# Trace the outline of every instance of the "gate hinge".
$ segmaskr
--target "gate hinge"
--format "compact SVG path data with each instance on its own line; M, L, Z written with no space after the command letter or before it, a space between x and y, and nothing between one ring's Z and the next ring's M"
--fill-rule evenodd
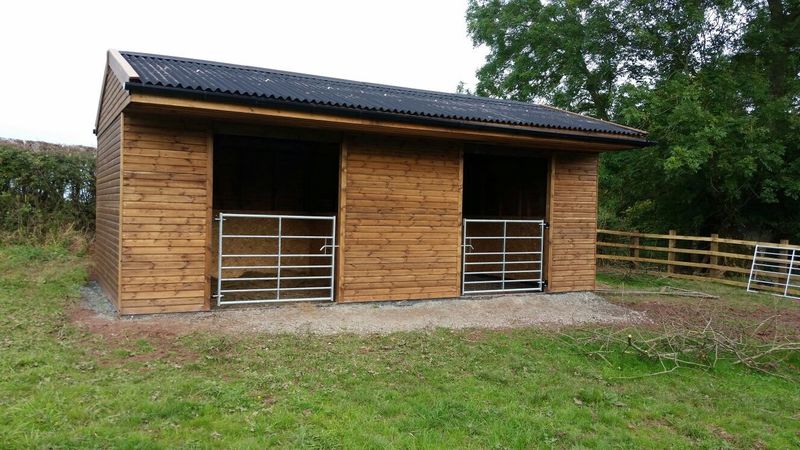
M550 227L550 223L548 221L544 221L546 222L543 222L543 225L544 229L549 229Z
M541 282L541 288L543 289L547 288L548 284L548 279L547 281L546 279Z

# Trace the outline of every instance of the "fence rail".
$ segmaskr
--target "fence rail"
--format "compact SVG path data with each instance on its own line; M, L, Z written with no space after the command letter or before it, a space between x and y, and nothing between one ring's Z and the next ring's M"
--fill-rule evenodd
M623 265L630 268L665 271L667 276L696 280L712 279L721 283L746 288L756 246L779 246L800 251L800 246L791 246L787 240L782 240L778 243L720 238L716 233L709 236L693 236L679 235L673 229L667 234L645 233L599 229L597 241L597 257L599 265Z

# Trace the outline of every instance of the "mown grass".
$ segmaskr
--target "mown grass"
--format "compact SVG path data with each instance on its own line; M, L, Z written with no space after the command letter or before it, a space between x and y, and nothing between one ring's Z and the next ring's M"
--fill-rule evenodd
M245 335L237 337L195 333L168 339L140 335L124 339L92 334L71 323L66 312L75 301L86 274L86 257L73 255L60 247L0 247L0 446L12 448L58 447L62 448L289 447L403 448L642 447L724 448L765 446L779 448L800 446L800 391L794 383L725 364L713 371L683 370L664 376L625 380L618 377L644 375L658 371L656 364L628 354L611 354L612 366L589 358L556 332L531 329L496 331L447 331L400 333L383 336L333 336Z

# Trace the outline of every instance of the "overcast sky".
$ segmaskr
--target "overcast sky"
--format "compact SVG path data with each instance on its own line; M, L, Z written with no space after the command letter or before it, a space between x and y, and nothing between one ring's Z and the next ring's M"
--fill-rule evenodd
M72 144L96 145L92 133L105 61L105 52L109 48L204 59L441 91L453 92L460 80L473 87L475 70L482 64L486 51L474 48L466 33L465 20L466 0L339 1L261 1L219 0L209 3L198 1L46 1L27 0L7 2L2 8L4 19L0 31L0 136Z

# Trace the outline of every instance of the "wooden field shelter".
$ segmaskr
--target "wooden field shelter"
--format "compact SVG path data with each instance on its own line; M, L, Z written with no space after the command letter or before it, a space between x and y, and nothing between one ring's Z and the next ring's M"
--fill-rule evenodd
M595 283L598 153L649 146L643 131L537 104L404 88L221 63L112 50L108 54L95 131L97 138L97 214L94 275L120 314L202 311L230 305L302 301L354 302L429 299L515 292L557 292L594 290Z

